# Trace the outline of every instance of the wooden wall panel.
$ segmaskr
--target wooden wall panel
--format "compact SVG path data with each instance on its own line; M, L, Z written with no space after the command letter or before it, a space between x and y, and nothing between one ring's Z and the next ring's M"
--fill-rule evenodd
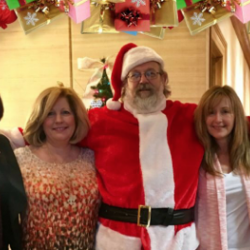
M81 34L80 31L81 25L72 25L72 59L73 81L73 85L77 92L81 95L84 93L88 80L93 72L89 70L81 71L77 70L77 57L89 57L95 59L99 59L104 56L116 55L122 45L131 42L141 45L148 46L156 50L164 59L169 76L172 93L171 98L180 100L184 102L198 102L201 96L208 86L208 52L209 30L205 31L195 36L191 36L184 21L178 27L171 30L167 29L164 40L161 40L140 34L133 36L124 33L116 34L110 34L106 35L102 34Z
M64 82L68 87L70 84L69 45L69 21L68 17L64 15L49 25L41 28L27 35L24 34L18 21L12 24L5 30L0 29L0 93L3 99L5 108L5 113L4 117L0 123L0 127L5 128L9 128L15 126L24 126L27 117L32 104L39 93L45 88L56 84L58 80Z
M67 86L73 86L80 95L83 95L87 82L94 71L79 71L77 68L77 58L86 56L97 59L116 54L122 45L129 42L133 42L139 45L149 46L156 50L164 59L169 76L172 93L171 99L178 99L184 102L197 102L202 94L208 86L208 48L209 34L208 29L195 36L190 35L184 21L178 27L171 30L167 29L164 41L144 35L132 36L124 33L104 35L102 34L80 34L81 24L75 24L65 16L63 16L47 26L39 29L27 35L24 34L18 22L11 25L5 30L0 30L0 93L3 98L6 110L4 118L0 123L0 127L5 128L11 128L15 126L24 126L25 122L35 98L44 88L55 85L57 81L61 81Z

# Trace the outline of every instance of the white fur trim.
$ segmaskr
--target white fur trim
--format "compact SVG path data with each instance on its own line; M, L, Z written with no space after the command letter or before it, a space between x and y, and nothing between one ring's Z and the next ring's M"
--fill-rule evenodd
M175 186L173 172L172 159L167 139L167 129L168 123L166 115L161 112L156 112L148 115L138 114L137 116L139 123L140 151L140 157L141 169L143 177L143 181L145 196L146 205L147 204L153 207L175 207L174 196L174 192Z
M141 240L138 238L134 237L126 236L115 231L100 224L97 232L96 239L96 250L141 250Z
M164 69L164 62L161 56L158 54L152 49L148 47L140 46L136 47L131 49L124 55L122 67L121 80L123 81L131 69L137 66L147 62L153 61L158 62Z
M191 223L193 224L189 227L183 229L180 231L181 233L182 231L184 240L181 250L186 250L188 249L193 250L197 249L198 245L199 245L199 241L197 237L196 228L195 223Z
M18 128L12 128L14 129L6 130L0 130L0 133L6 136L9 140L12 147L12 149L17 149L15 148L23 147L25 146L25 142L23 136L19 130Z
M151 244L151 250L184 250L194 250L198 248L199 242L196 235L196 230L194 222L190 227L185 228L177 232L175 236L174 226L162 227L149 227L148 230L150 236Z
M111 99L109 99L106 103L107 108L111 110L119 110L121 107L121 103L118 101L114 101Z
M146 205L153 207L169 207L174 208L175 204L174 197L175 184L174 181L172 161L171 155L167 139L167 129L168 123L166 115L161 112L157 112L146 115L138 114L136 116L139 122L140 150L140 159L143 181ZM164 227L159 226L149 227L148 231L151 243L151 250L172 249L167 247L175 237L174 234L174 226Z

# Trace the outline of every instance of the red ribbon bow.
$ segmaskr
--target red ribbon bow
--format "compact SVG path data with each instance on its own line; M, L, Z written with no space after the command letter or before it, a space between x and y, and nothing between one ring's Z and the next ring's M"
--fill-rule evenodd
M142 19L140 11L136 10L135 10L131 7L129 8L127 8L119 14L119 18L123 21L126 22L127 26L130 27L132 25L137 26L137 23L139 19Z

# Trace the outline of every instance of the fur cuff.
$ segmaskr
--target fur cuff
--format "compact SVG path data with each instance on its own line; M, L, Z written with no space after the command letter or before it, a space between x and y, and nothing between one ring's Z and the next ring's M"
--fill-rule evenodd
M121 103L118 101L114 101L111 99L109 99L106 103L107 108L110 110L119 110L121 107Z

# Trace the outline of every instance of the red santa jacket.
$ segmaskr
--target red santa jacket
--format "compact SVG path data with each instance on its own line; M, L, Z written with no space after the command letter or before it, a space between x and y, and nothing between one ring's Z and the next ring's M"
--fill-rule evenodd
M163 110L145 115L133 115L123 107L119 111L114 111L104 108L90 110L89 117L91 124L91 129L87 139L87 146L95 151L96 165L98 172L98 184L103 201L107 204L124 208L138 208L138 205L148 205L152 207L171 207L175 209L185 209L193 207L195 203L198 179L198 174L204 151L195 134L193 119L193 115L196 104L184 104L167 100L164 104ZM100 224L97 236L96 250L103 250L147 250L194 250L198 245L195 229L193 222L185 225L162 227L164 226L151 226L146 229L135 224L108 220L100 217Z

